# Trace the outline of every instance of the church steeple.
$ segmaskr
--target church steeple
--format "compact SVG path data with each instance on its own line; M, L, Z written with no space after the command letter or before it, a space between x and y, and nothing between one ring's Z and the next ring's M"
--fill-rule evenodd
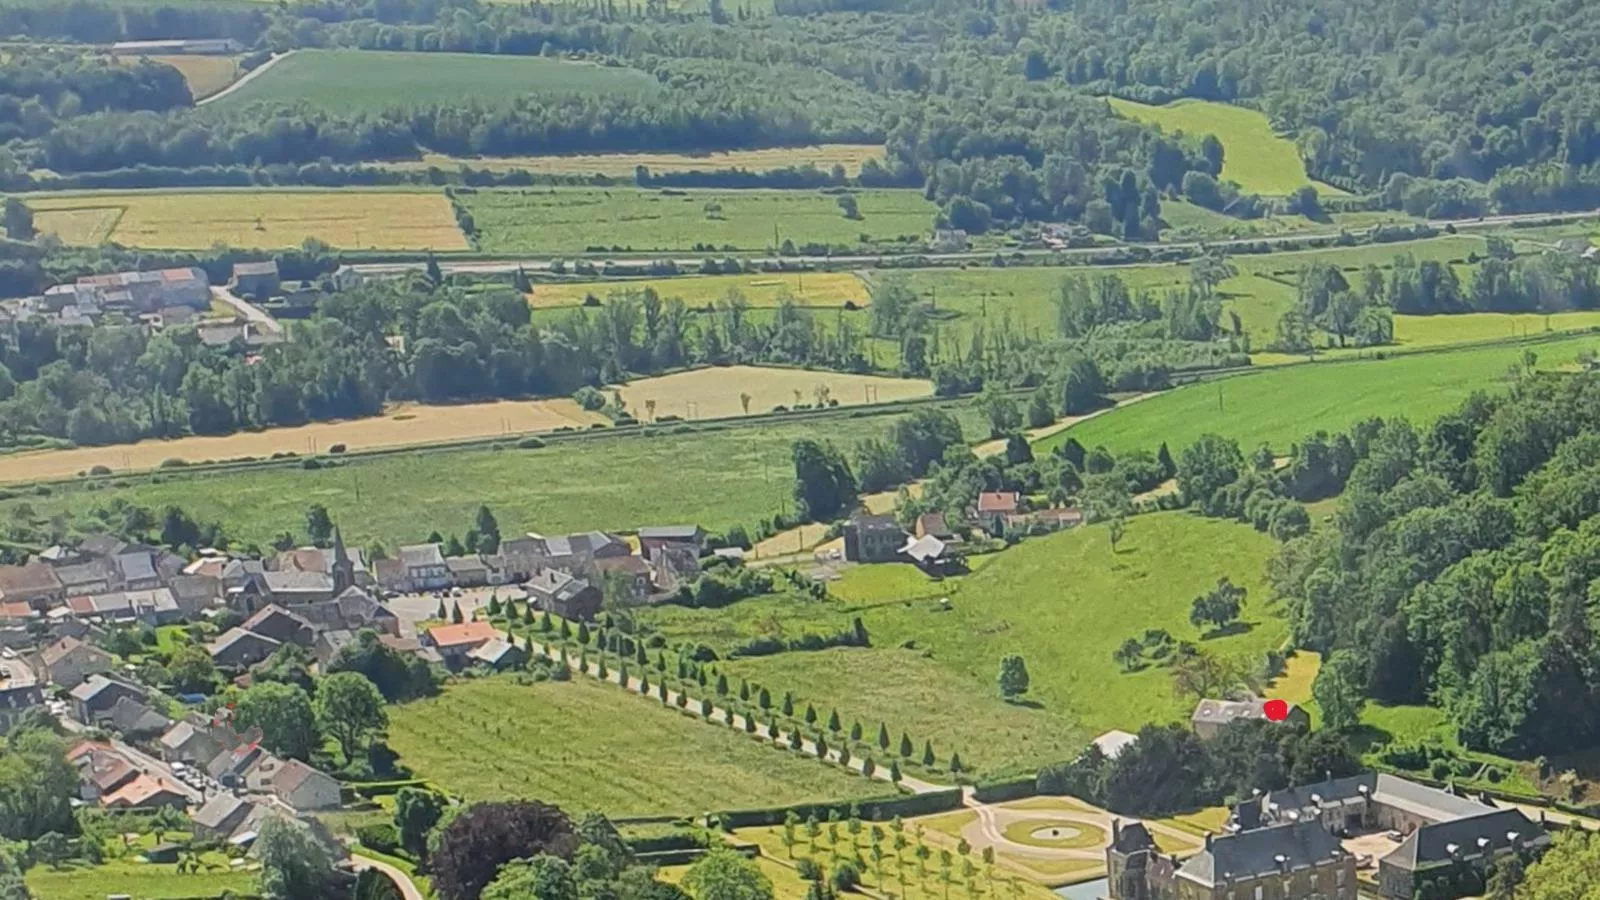
M333 560L330 573L333 579L333 589L336 596L355 584L355 566L346 551L340 530L336 525L333 540Z

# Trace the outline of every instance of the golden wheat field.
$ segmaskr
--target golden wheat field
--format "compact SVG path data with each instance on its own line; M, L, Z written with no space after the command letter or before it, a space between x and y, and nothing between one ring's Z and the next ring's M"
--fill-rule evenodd
M686 419L737 416L746 412L741 395L749 395L748 414L770 413L775 407L818 403L818 387L827 387L827 398L844 405L888 402L930 396L933 390L931 381L806 370L749 366L730 366L694 370L639 380L605 390L619 391L629 412L644 421L671 415Z
M862 308L870 303L870 296L861 278L850 272L790 272L703 276L689 276L655 279L596 281L536 285L528 296L530 305L536 309L581 306L590 295L602 301L611 293L653 289L663 298L679 298L692 307L701 307L727 296L730 291L738 291L754 307L776 307L785 292L800 306L833 308L844 307L847 302Z
M392 250L412 249L463 250L469 246L456 224L450 202L440 192L207 190L203 191L139 191L30 196L24 199L36 214L36 224L41 232L54 232L67 243L97 244L108 240L129 247L160 249L206 249L219 242L235 247L269 249L299 246L306 238L316 238L338 248Z
M192 463L249 457L264 458L281 451L306 455L326 452L335 444L344 444L349 451L479 438L538 431L549 431L565 426L581 428L606 419L583 410L569 398L528 401L504 401L446 406L399 404L380 417L320 423L219 436L193 436L170 440L147 440L128 445L89 447L0 455L0 483L67 478L101 465L117 472L151 470L170 458Z
M425 154L421 160L392 163L390 167L403 170L432 168L453 169L462 165L499 172L521 169L536 173L570 175L602 175L614 177L633 177L638 166L646 166L653 174L736 169L757 172L809 164L825 172L840 164L853 177L868 159L883 159L884 147L870 144L824 144L815 146L707 152L702 154L657 153L630 153L485 157L456 157L443 154Z
M239 73L237 58L227 56L196 55L165 55L142 57L122 57L130 62L141 58L173 67L181 73L188 84L193 98L198 100L216 93L233 82Z

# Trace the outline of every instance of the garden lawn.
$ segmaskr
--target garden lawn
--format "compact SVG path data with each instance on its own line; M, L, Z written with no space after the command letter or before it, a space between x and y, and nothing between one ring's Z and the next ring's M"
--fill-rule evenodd
M1381 360L1326 362L1274 369L1188 385L1078 424L1035 444L1036 455L1075 437L1085 448L1103 444L1114 452L1154 448L1165 441L1175 455L1203 434L1214 433L1236 440L1247 452L1264 442L1285 453L1290 444L1317 430L1339 431L1364 418L1404 416L1422 425L1458 406L1472 391L1501 389L1507 369L1530 350L1538 355L1540 369L1558 368L1571 363L1580 350L1600 348L1600 338L1576 337L1531 344L1513 344L1399 356Z
M767 607L730 619L737 606L711 613L672 612L662 628L672 640L701 640L725 648L738 636L832 631L849 616L862 618L872 647L789 653L719 663L736 684L738 676L767 687L776 703L786 691L795 695L797 712L813 704L823 721L836 708L845 727L859 720L867 743L875 742L879 722L887 724L895 750L902 733L910 735L918 757L924 741L932 741L940 770L958 752L965 767L985 775L1025 771L1070 757L1092 736L1112 727L1135 731L1145 723L1179 721L1188 714L1191 701L1174 696L1164 667L1123 674L1110 657L1122 641L1149 628L1165 628L1180 640L1198 640L1198 630L1187 621L1191 601L1225 574L1249 591L1243 632L1202 642L1208 650L1258 661L1266 650L1280 646L1287 634L1285 624L1267 604L1262 574L1275 542L1243 525L1174 512L1135 517L1114 556L1104 527L1092 526L1026 541L995 556L972 575L937 583L912 579L909 566L860 566L829 589L836 598L827 605ZM1033 682L1024 705L1000 700L995 683L999 660L1009 652L1023 655ZM893 574L863 580L854 573L882 569Z
M1154 106L1113 97L1107 98L1113 110L1122 116L1155 125L1168 132L1182 131L1197 141L1208 134L1215 135L1223 145L1224 155L1221 178L1237 182L1245 191L1270 195L1287 195L1303 185L1312 185L1323 195L1343 195L1342 190L1310 180L1294 140L1275 134L1266 115L1256 110L1216 102L1186 99L1159 106Z
M508 104L523 96L563 97L577 95L608 95L651 96L659 87L653 78L640 70L532 56L456 53L371 51L365 50L299 50L210 106L219 109L234 109L254 102L301 103L338 112L375 112L393 108L460 102L464 96L481 105Z
M41 864L29 869L23 880L35 900L105 900L107 896L126 895L144 900L186 900L190 898L217 896L229 891L237 895L252 895L257 888L257 879L254 873L228 871L226 857L210 852L203 857L203 862L221 867L216 871L204 871L193 874L178 874L176 864L146 864L131 859L113 860L94 867L67 867L57 871Z
M886 786L819 761L772 747L724 726L711 725L610 684L579 676L570 681L523 684L504 677L464 681L448 687L442 695L391 709L389 743L414 772L471 801L524 797L536 798L573 810L595 809L611 815L693 814L709 810L745 808L884 795Z
M845 219L834 194L817 191L735 190L654 191L631 188L549 188L458 192L457 201L473 216L481 251L492 253L559 253L602 252L616 248L633 251L690 250L698 245L759 251L790 240L797 246L812 242L854 247L862 243L903 241L919 243L930 229L936 209L919 191L882 189L855 191L860 218Z

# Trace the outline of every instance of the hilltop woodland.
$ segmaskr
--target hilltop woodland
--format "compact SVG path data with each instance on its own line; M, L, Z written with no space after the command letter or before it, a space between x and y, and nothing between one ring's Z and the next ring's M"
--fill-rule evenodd
M1309 0L1257 0L1220 7L1197 0L1086 0L1033 7L958 4L940 0L779 0L771 17L712 3L704 14L672 12L663 4L501 4L399 0L376 7L351 0L250 7L89 0L58 8L12 6L0 12L5 34L87 42L182 36L232 37L259 51L322 47L566 56L619 62L651 74L660 88L649 97L533 95L506 105L404 106L373 112L336 113L268 104L191 109L175 81L140 68L112 77L104 64L63 61L53 51L13 50L0 66L1 185L33 185L32 170L51 169L63 185L362 181L379 176L349 163L416 157L422 148L461 154L740 148L836 141L884 143L886 160L863 167L860 184L921 187L940 204L942 221L974 232L1027 220L1078 221L1123 237L1155 236L1162 197L1220 174L1224 147L1203 135L1168 135L1113 115L1102 93L1155 102L1188 96L1258 107L1296 141L1307 173L1365 196L1348 204L1450 216L1594 206L1600 199L1600 129L1587 78L1600 27L1582 6L1556 0L1389 3L1353 0L1333 9ZM1268 205L1228 189L1230 213L1255 216ZM839 171L805 175L814 184L844 180ZM112 88L110 80L134 81L141 90Z
M1600 493L1593 487L1600 460L1600 380L1593 376L1535 377L1523 373L1503 396L1478 395L1425 429L1400 421L1364 423L1338 441L1356 455L1333 526L1290 540L1269 570L1274 589L1286 600L1296 643L1326 654L1317 694L1330 724L1352 725L1363 696L1389 703L1430 703L1446 710L1466 747L1526 757L1589 747L1600 737L1600 653L1593 630L1594 584L1600 569Z

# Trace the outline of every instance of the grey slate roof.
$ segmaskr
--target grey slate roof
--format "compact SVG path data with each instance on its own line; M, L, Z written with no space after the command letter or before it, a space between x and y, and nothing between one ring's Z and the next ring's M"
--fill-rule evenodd
M857 530L862 532L887 531L899 532L901 530L895 517L891 515L858 515L849 521Z
M687 525L652 526L643 527L638 530L638 536L642 539L681 540L698 540L703 533L698 525L689 524Z
M1343 855L1344 851L1339 841L1318 822L1306 821L1211 837L1209 845L1182 865L1178 874L1209 887L1230 879L1258 877L1280 871L1319 864Z
M398 552L398 557L406 568L414 568L441 567L445 565L444 558L438 544L425 544L421 545L402 546Z
M1269 813L1291 810L1303 810L1361 801L1364 790L1375 802L1395 807L1436 822L1474 816L1482 813L1487 807L1475 801L1387 774L1362 773L1357 775L1271 792L1264 799ZM1278 810L1271 810L1274 803Z
M120 553L116 558L116 564L121 571L125 580L130 582L154 579L158 577L155 569L152 554L146 551Z
M1455 858L1470 859L1499 851L1509 847L1514 833L1519 845L1541 844L1549 840L1543 828L1516 808L1496 809L1480 807L1481 812L1472 816L1424 826L1412 833L1393 851L1382 858L1382 863L1413 871L1449 863Z

